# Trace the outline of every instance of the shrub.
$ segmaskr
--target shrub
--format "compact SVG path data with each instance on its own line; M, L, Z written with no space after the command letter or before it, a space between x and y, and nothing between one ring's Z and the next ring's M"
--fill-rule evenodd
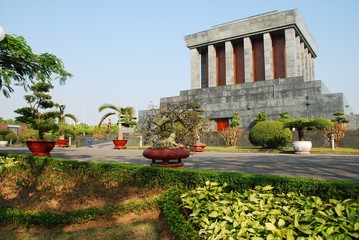
M21 142L23 142L31 139L35 139L35 140L39 139L38 135L38 131L33 129L27 129L23 131L22 132L19 136L19 139L17 139Z
M15 143L17 140L17 136L15 132L14 131L10 131L7 135L6 133L4 140L5 139L9 144L11 140L11 143Z
M278 148L287 146L292 140L292 135L289 129L285 128L282 122L271 120L268 120L257 123L250 131L249 136L249 140L252 144L256 146L260 146L264 148Z

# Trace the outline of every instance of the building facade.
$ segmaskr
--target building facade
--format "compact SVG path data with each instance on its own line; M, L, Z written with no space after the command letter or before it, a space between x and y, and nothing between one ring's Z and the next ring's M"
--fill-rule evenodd
M353 114L349 104L345 100L343 93L331 93L320 80L316 80L314 62L318 52L318 47L300 15L298 9L280 12L275 11L215 26L208 30L185 36L184 39L190 52L191 64L191 90L181 91L179 96L168 97L159 99L162 106L182 101L195 101L201 104L207 117L212 118L213 130L221 130L229 125L230 118L234 112L238 112L241 117L241 122L244 128L248 129L259 112L265 112L270 119L278 119L281 112L288 112L292 118L303 117L313 118L320 117L332 119L334 111L342 111L351 119L350 129L358 129L358 117ZM146 114L140 111L139 120Z

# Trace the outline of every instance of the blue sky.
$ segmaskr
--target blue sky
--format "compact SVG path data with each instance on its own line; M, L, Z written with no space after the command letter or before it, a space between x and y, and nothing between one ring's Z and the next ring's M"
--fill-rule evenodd
M300 12L319 46L319 53L315 61L316 79L321 80L332 93L343 92L354 112L359 114L359 43L359 32L357 24L359 20L359 0L353 0L245 0L214 1L210 0L153 1L89 0L0 0L0 24L8 34L23 35L35 53L50 52L62 59L67 70L75 75L63 86L57 85L51 93L55 101L67 106L66 111L76 115L80 121L92 125L97 124L102 114L98 114L98 107L105 103L110 103L123 107L132 106L137 110L147 109L150 104L158 105L160 97L177 96L179 92L190 88L190 55L184 41L184 36L208 29L215 25L275 10L283 11L297 8ZM16 117L14 110L25 105L23 89L14 86L15 91L9 99L0 94L0 117L7 119Z

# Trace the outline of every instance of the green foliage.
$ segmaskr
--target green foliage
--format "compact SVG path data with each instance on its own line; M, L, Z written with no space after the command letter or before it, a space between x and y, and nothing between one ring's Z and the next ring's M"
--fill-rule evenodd
M332 122L339 124L340 123L348 123L349 121L350 120L346 118L344 114L344 112L338 111L333 114L335 116L332 120Z
M268 117L265 112L262 111L260 112L259 113L255 119L256 124L257 123L268 120Z
M221 186L217 183L208 181L205 186L193 190L181 195L182 205L188 216L188 221L193 224L196 229L199 229L199 234L206 239L295 239L299 238L320 239L350 239L359 237L359 203L351 200L338 200L332 199L328 202L323 201L319 196L306 196L294 192L275 194L272 191L273 187L268 185L263 187L257 186L251 190L246 190L242 193L232 191L228 193L224 191L226 184Z
M16 85L24 86L27 90L28 81L49 81L53 79L59 80L60 84L64 84L69 77L73 75L65 70L62 60L56 57L55 55L47 53L37 54L33 53L31 48L27 43L24 37L7 34L4 40L0 42L0 89L6 97L10 97L10 93L14 91L11 86L14 80Z
M67 125L66 122L66 118L72 119L76 125L77 121L78 123L78 120L75 115L74 115L70 113L65 113L65 109L66 107L67 106L63 105L56 104L57 109L58 107L57 117L59 129L60 129L59 136L60 139L65 139Z
M111 116L117 116L117 122L116 124L118 129L117 134L117 139L123 139L122 125L123 126L129 127L133 127L137 126L137 122L133 120L137 119L135 117L134 108L132 107L128 107L124 108L110 104L106 103L106 104L101 105L97 111L101 112L108 109L113 111L109 112L102 116L98 125L98 128L100 128L103 122ZM108 127L111 128L111 126Z
M11 142L12 144L16 142L17 140L17 136L15 132L10 130L10 131L9 133L5 135L4 140L8 142L9 143Z
M203 121L202 115L203 111L199 103L193 102L182 102L175 104L170 104L161 108L153 107L150 111L143 124L141 131L143 134L145 139L153 143L153 147L160 148L164 148L177 146L180 144L186 146L193 144L198 138L194 133L196 129ZM160 144L168 141L168 144ZM171 145L173 146L166 146Z
M12 167L19 163L19 161L16 161L14 157L8 157L0 156L0 172L1 174L4 170Z
M168 225L172 234L178 239L190 239L194 240L197 239L201 239L200 237L194 228L185 218L182 214L180 210L181 201L180 196L186 189L171 188L164 196L161 201L161 207L163 212L166 217Z
M231 118L230 127L234 128L237 127L237 128L240 127L241 124L240 119L241 119L238 113L236 112L234 113L233 113Z
M11 133L11 130L7 129L0 129L0 141L4 141L7 134Z
M317 129L322 130L326 128L327 127L332 126L334 125L332 121L328 119L324 118L317 118L313 120L312 125L314 129Z
M51 83L47 82L39 82L35 82L29 87L33 94L29 95L25 95L25 100L30 106L17 109L18 110L13 111L21 116L14 118L18 121L29 124L33 129L38 130L39 139L44 139L45 133L52 131L57 131L58 127L55 121L58 114L56 111L45 111L52 108L56 105L52 100L52 96L47 93L54 87Z
M34 129L28 128L30 129L23 130L19 136L19 142L24 142L28 140L35 139L33 140L37 140L39 139L38 135L38 131Z
M279 148L287 146L292 140L292 135L289 129L284 128L284 126L282 122L271 120L267 120L257 123L250 131L249 136L249 140L252 144L256 146L260 146L264 148Z

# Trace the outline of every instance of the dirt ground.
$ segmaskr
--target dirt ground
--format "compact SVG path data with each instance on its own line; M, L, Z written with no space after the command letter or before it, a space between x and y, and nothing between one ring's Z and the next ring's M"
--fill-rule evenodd
M113 188L110 193L102 189L88 189L84 188L77 192L68 192L63 189L54 189L54 191L46 191L40 190L41 186L37 185L33 188L31 183L25 187L18 187L18 184L15 184L16 179L4 178L0 182L0 206L10 208L14 208L23 210L50 211L58 212L61 211L69 211L77 209L96 208L104 207L109 204L115 205L137 200L156 196L163 191L159 189L141 189L134 187L125 187ZM52 229L48 229L36 227L29 227L31 228L22 227L4 226L0 227L0 231L3 229L12 229L21 232L33 232L62 231L67 232L102 227L109 227L129 224L136 222L156 222L161 240L170 240L174 239L169 232L166 222L160 211L147 211L139 214L134 213L122 214L109 219L104 218L82 224L73 224Z

